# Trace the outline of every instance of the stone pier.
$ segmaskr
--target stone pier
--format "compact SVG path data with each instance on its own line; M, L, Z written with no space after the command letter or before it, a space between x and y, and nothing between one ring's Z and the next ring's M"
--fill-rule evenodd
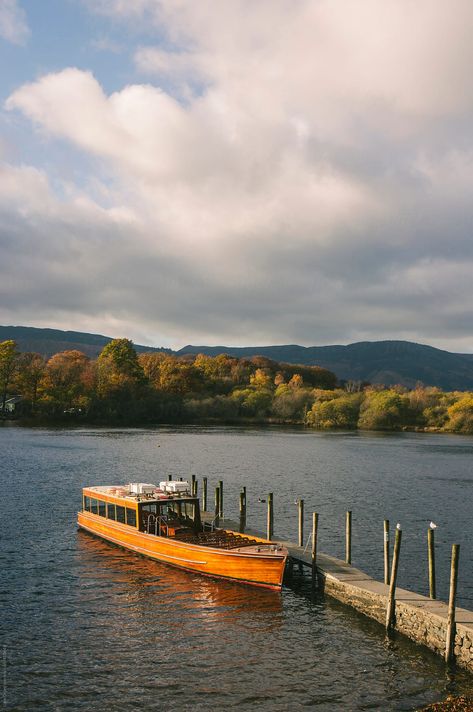
M323 588L325 594L334 598L385 626L389 586L373 579L364 572L333 557L317 553L317 571L319 583ZM447 604L401 588L396 588L395 619L393 630L443 656L445 655L448 609ZM454 646L455 661L460 666L473 672L473 612L456 607L456 632ZM311 553L289 541L285 541L274 535L273 540L286 546L293 561L298 564L311 567ZM228 520L224 520L219 523L222 528L238 531L238 523ZM247 527L244 533L265 538L265 534Z

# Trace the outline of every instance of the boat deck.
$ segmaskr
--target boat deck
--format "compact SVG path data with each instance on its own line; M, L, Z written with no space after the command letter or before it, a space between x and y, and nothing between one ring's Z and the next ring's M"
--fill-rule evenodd
M211 532L201 532L197 533L189 532L182 532L178 533L172 538L187 543L221 549L233 549L245 547L257 546L262 544L255 539L221 530L215 530Z

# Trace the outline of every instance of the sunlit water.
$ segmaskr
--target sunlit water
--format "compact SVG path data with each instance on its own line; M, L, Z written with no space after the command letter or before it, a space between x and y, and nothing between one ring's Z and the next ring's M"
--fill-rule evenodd
M236 516L239 488L248 487L248 524L264 529L265 504L257 501L271 491L275 494L275 533L295 539L297 529L295 499L305 498L308 530L312 509L320 513L320 550L343 557L345 510L353 510L353 563L378 578L382 578L383 518L403 524L400 585L425 593L427 589L426 532L430 520L436 521L438 589L441 598L447 595L451 543L461 543L459 604L473 609L472 514L473 472L473 439L442 435L319 434L304 431L215 428L136 430L32 430L3 426L0 430L1 476L1 634L5 708L19 710L308 710L413 710L450 692L473 694L473 677L461 672L447 674L440 658L400 637L388 642L380 626L334 601L313 597L309 585L300 579L280 594L192 575L152 562L77 531L75 523L82 485L124 483L133 480L156 482L171 476L209 476L209 494L219 478L225 482L225 515Z

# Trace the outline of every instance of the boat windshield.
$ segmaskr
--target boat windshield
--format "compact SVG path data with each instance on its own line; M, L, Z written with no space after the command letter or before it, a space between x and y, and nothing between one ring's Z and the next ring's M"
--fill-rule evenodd
M198 500L184 499L174 500L167 500L163 502L152 502L140 504L140 526L141 530L146 532L169 536L173 536L176 532L184 529L195 532L201 530L200 513Z

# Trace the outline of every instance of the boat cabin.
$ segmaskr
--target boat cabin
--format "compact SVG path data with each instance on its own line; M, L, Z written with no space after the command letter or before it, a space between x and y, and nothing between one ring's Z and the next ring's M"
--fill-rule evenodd
M143 483L131 483L125 486L106 486L88 487L83 489L83 511L98 515L100 517L127 525L146 533L158 536L173 537L188 534L197 534L202 531L199 502L198 498L190 495L188 482L161 482L159 486Z

